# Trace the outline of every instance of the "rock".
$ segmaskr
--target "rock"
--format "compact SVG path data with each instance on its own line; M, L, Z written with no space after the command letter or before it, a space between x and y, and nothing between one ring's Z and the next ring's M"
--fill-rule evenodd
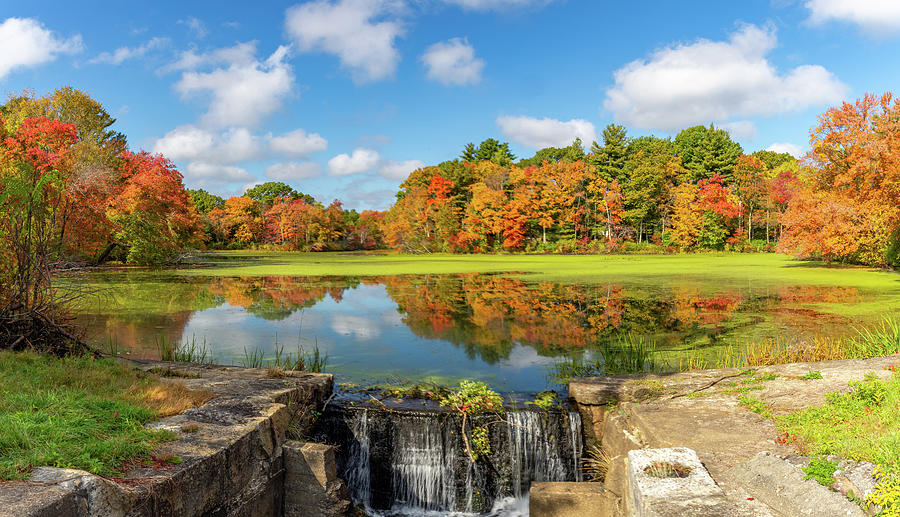
M335 447L316 443L303 443L288 441L283 446L284 454L285 482L284 517L342 517L348 515L351 505L347 488L342 480L338 478L335 456Z
M846 497L858 500L865 506L864 500L874 492L877 484L874 474L875 465L868 462L859 462L848 460L841 460L838 465L838 469L834 472L834 476L835 483L832 487ZM868 509L870 514L876 514L882 509L874 506Z
M529 495L529 516L534 517L565 517L608 516L618 515L617 498L610 492L605 490L602 483L574 482L535 482L531 484Z

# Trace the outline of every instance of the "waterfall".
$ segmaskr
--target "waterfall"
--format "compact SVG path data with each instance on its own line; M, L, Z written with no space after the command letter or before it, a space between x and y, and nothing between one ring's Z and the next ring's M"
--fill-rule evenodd
M580 466L582 447L580 415L576 411L555 410L547 411L514 409L507 410L505 422L495 422L490 425L491 455L473 463L466 454L460 432L461 420L456 414L444 411L404 410L387 411L365 407L331 406L319 420L314 438L337 445L340 474L348 484L355 502L364 504L369 514L386 516L467 514L500 516L523 515L530 482L535 481L575 481L581 479Z

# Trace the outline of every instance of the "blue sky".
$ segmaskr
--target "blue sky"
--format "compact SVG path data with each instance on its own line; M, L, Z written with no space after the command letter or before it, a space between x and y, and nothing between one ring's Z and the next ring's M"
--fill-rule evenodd
M465 143L491 137L510 141L515 154L526 157L545 145L565 145L578 135L588 142L610 122L625 124L631 135L674 135L679 128L712 122L728 129L747 151L769 148L804 153L816 115L843 100L891 90L900 84L900 2L889 0L654 1L622 2L567 0L321 0L310 2L59 2L36 0L27 3L4 0L0 10L0 89L4 93L33 89L40 95L66 84L88 91L119 120L115 127L126 134L132 147L165 153L177 163L189 187L202 187L222 195L240 194L247 185L271 179L283 181L326 202L336 197L352 208L387 208L401 180L416 166L455 158Z

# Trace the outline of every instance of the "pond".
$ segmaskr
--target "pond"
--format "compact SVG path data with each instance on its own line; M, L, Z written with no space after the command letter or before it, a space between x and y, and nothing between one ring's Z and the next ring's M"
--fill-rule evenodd
M453 383L460 378L475 378L507 392L535 392L554 387L553 366L566 358L600 359L613 353L625 335L639 340L655 351L655 362L671 364L687 350L705 351L767 339L800 340L816 335L845 336L898 310L900 291L896 275L866 270L815 268L785 275L779 268L797 265L763 255L751 269L743 257L730 274L722 273L722 262L705 268L702 261L688 268L674 256L671 271L660 270L656 257L653 275L640 257L608 274L598 269L578 275L557 276L544 264L529 271L527 263L508 265L515 268L506 273L473 271L422 273L430 266L408 266L409 274L379 274L378 269L359 275L260 275L267 269L253 261L251 275L240 276L241 268L217 269L216 264L197 270L107 270L85 274L76 281L104 289L77 308L77 321L87 328L88 338L100 348L114 347L135 357L158 358L160 342L205 345L218 363L240 364L255 353L272 359L277 348L296 356L299 346L308 354L316 347L328 357L327 370L336 374L338 382L370 384L403 380L424 380ZM323 257L298 254L298 260L321 264ZM571 258L559 257L562 270ZM348 268L337 265L334 270L345 274Z

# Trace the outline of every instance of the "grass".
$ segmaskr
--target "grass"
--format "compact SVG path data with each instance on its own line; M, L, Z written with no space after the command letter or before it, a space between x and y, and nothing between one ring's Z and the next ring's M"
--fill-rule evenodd
M794 435L798 446L803 453L815 456L833 455L852 460L873 462L892 474L900 474L900 375L894 374L887 380L880 380L871 375L864 381L850 383L851 391L843 394L833 393L826 394L826 404L775 418L784 435Z
M193 336L189 342L174 343L170 341L163 335L158 335L155 341L157 349L162 361L182 362L186 363L211 364L215 361L205 340L199 344Z
M328 358L327 354L322 355L316 342L311 352L307 352L298 343L296 356L284 352L284 345L279 343L276 336L273 356L268 357L263 350L257 348L251 351L244 347L244 353L240 360L241 367L250 368L267 368L269 377L282 377L286 371L305 371L315 373L321 373L327 366Z
M145 424L163 416L179 413L190 407L198 406L213 396L209 393L190 391L178 382L162 382L154 375L144 373L109 360L96 360L89 358L55 358L29 353L0 352L0 480L27 479L33 466L50 466L81 469L105 476L121 475L124 463L140 459L150 459L157 444L172 438L172 433L147 429Z

